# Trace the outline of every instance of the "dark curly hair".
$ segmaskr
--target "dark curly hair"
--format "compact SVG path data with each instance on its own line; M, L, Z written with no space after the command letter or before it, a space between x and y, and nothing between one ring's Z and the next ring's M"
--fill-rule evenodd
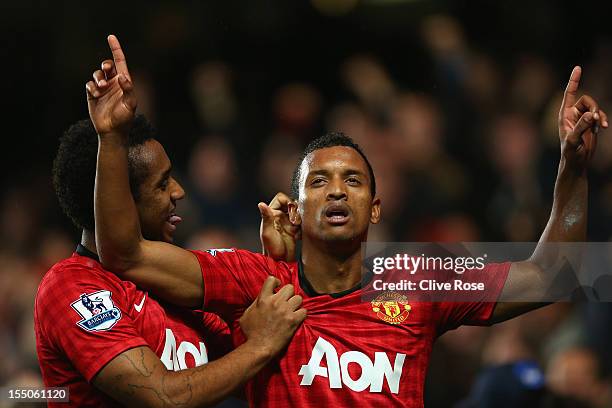
M329 132L309 143L302 153L293 173L291 184L291 194L293 199L296 200L299 198L299 185L301 174L301 166L304 159L311 153L317 150L330 147L343 146L352 148L358 152L364 160L367 166L370 180L370 191L373 198L376 194L376 183L373 169L369 161L362 150L359 145L355 143L352 139L341 132Z
M53 163L53 183L60 206L76 227L93 231L95 226L94 217L94 189L98 144L98 136L90 119L83 119L74 124L64 133L60 139L58 151ZM128 140L129 152L128 156L130 187L135 199L138 201L139 187L146 177L146 169L136 159L136 155L132 152L147 141L154 139L154 128L143 115L136 115Z

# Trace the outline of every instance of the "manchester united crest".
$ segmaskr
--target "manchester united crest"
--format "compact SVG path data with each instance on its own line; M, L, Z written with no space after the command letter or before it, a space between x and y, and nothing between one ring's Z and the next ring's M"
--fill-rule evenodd
M372 309L381 320L391 324L401 324L408 318L411 307L408 303L406 296L400 294L395 292L385 292L377 297L371 302L372 306Z

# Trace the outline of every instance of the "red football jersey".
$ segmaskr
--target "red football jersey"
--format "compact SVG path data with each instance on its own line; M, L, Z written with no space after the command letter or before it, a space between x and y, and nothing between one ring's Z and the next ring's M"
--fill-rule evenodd
M70 404L76 406L117 406L113 400L91 385L91 381L105 365L126 350L140 346L148 346L157 354L168 369L179 370L193 367L206 363L211 355L210 348L229 342L229 330L226 324L215 315L198 313L161 304L139 289L132 282L123 281L111 272L105 270L90 252L80 246L77 253L53 266L43 278L39 286L35 303L35 328L38 357L44 383L50 387L69 387ZM208 341L212 336L216 340L214 346ZM60 407L67 404L48 404Z
M283 284L292 283L304 300L303 305L308 311L308 316L296 332L285 353L262 370L247 387L247 396L251 405L267 407L304 406L390 406L421 407L423 403L423 391L426 372L433 343L439 335L462 324L486 325L496 304L489 302L413 302L394 292L375 292L373 301L364 300L371 296L372 287L366 283L351 290L332 295L315 293L296 263L276 262L264 256L241 250L225 250L194 251L200 261L204 282L204 309L217 312L230 325L238 340L241 336L237 320L256 297L266 277L272 275L280 279ZM479 274L479 279L487 285L489 291L500 294L506 279L510 264L488 264ZM394 313L384 310L385 306L397 308Z

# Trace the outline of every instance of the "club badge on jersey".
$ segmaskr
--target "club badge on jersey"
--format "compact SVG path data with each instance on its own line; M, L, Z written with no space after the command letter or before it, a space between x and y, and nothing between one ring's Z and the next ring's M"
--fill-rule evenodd
M76 324L85 330L93 332L100 331L106 331L112 328L121 318L121 312L114 304L111 297L112 293L106 289L89 294L85 293L81 295L79 299L73 302L70 306L83 318Z
M375 312L378 318L390 324L402 324L408 317L412 308L408 303L407 297L398 293L392 292L385 292L374 299L371 303L373 312Z

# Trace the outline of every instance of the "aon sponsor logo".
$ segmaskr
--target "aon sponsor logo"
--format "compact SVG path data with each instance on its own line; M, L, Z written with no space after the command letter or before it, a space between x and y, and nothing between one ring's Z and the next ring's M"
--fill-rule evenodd
M301 367L299 373L302 377L300 385L311 385L315 376L328 378L330 388L342 388L343 384L353 391L361 392L369 388L369 392L381 392L385 378L392 393L397 394L399 390L399 383L406 355L401 353L396 354L393 366L385 352L375 352L374 363L366 354L356 351L349 351L344 353L339 357L336 349L331 343L319 337L314 347L308 364ZM349 363L356 363L362 368L359 378L353 379L348 372ZM320 364L324 358L326 362L326 367Z
M171 329L166 329L166 334L164 350L160 359L167 368L167 369L177 371L189 368L186 363L186 355L190 354L195 362L195 366L199 366L208 362L207 351L204 343L199 341L199 350L193 343L185 341L181 342L177 350L176 339Z

